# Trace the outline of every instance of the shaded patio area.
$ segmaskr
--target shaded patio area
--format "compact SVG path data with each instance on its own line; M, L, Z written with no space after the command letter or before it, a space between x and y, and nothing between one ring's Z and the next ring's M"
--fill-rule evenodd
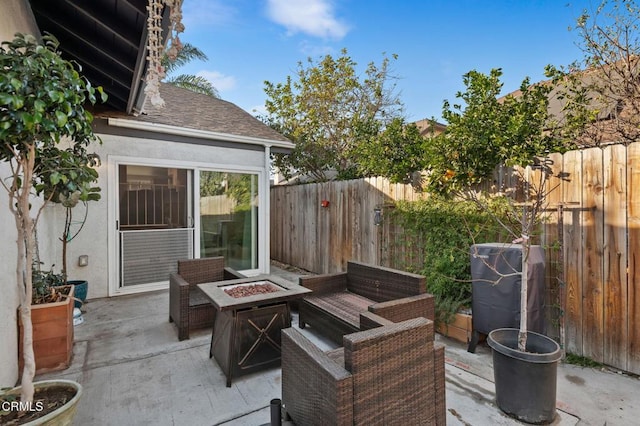
M92 300L87 303L83 324L76 326L73 364L68 370L38 376L37 379L62 378L75 380L83 385L84 392L78 408L75 424L126 425L261 425L269 422L269 400L281 397L281 369L274 368L234 378L232 387L226 388L226 377L214 359L209 359L210 331L205 329L192 332L189 340L178 342L175 326L168 322L168 290L153 293ZM640 380L616 373L562 364L558 370L558 417L554 424L571 425L633 424L640 415L637 392L640 387ZM475 354L466 353L466 346L437 335L438 339L446 344L446 383L447 425L514 425L521 424L501 413L495 404L490 349L485 345L479 345ZM314 334L311 326L302 331L322 349L334 348L332 343ZM298 279L295 274L274 267L272 272L292 281ZM292 319L297 328L297 315Z

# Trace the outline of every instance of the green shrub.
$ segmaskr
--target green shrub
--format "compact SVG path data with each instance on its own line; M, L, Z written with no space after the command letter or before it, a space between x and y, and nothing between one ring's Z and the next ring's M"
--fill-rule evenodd
M393 259L397 267L416 272L426 276L427 291L434 294L436 307L436 322L450 323L457 311L471 304L471 282L469 254L471 245L477 243L506 241L510 239L498 225L489 212L481 211L474 202L466 201L456 201L431 195L428 199L414 202L399 202L391 214L393 222L403 229L402 238L393 244L402 244L421 254L417 260ZM497 199L491 202L491 210L504 218L504 203Z
M66 283L66 281L63 275L53 272L53 264L50 270L43 270L35 265L32 271L32 284L33 288L32 297L32 304L38 304L49 303L58 301L57 294L59 290L58 288Z

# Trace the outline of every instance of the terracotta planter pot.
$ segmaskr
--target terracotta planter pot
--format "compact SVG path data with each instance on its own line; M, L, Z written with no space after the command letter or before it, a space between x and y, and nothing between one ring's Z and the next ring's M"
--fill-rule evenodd
M76 382L68 380L51 380L47 381L34 382L36 396L39 390L55 388L56 387L67 387L75 389L75 396L69 400L66 404L47 414L30 422L23 424L32 426L39 425L64 426L71 426L77 410L77 405L82 394L82 386ZM21 391L21 387L17 387L3 393L1 395L19 395Z
M72 285L69 294L63 301L58 302L31 306L31 315L33 327L33 346L36 364L36 374L64 369L69 367L73 350L74 328L73 330L74 286ZM19 331L20 335L19 354L20 370L23 366L22 349L22 324L20 323Z

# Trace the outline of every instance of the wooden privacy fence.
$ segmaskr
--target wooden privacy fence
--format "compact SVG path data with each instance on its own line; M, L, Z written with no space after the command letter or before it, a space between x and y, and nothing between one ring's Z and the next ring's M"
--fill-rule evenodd
M418 200L422 195L407 185L391 184L385 178L367 178L359 180L337 181L289 186L276 186L271 188L270 198L271 206L270 222L271 228L271 258L278 261L318 273L331 273L345 270L347 261L353 259L379 265L382 227L374 224L374 210L399 200Z
M628 146L616 145L570 152L552 156L554 173L561 172L564 178L553 178L558 187L551 195L551 204L558 206L558 213L552 214L546 227L545 238L548 243L558 238L562 243L564 295L562 302L564 309L564 338L566 350L636 374L640 373L640 247L640 142Z
M640 142L628 146L616 145L551 155L549 164L553 172L548 185L554 189L549 196L549 208L541 241L547 248L547 265L551 276L547 284L547 303L555 314L559 338L567 351L640 375ZM394 266L388 255L389 247L397 244L398 228L384 219L382 226L374 225L374 209L387 206L398 200L416 200L424 196L408 186L391 184L381 177L358 180L289 186L276 186L271 189L271 254L273 259L318 273L342 271L349 259L383 265Z

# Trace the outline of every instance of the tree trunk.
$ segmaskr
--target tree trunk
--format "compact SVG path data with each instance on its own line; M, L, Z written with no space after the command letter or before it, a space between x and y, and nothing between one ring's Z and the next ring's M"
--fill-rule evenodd
M523 236L522 247L521 287L520 300L520 325L518 337L518 349L523 352L527 350L526 349L528 322L528 260L530 248L530 240L528 236Z
M71 208L66 207L65 210L65 221L63 234L61 239L62 243L62 270L61 270L63 278L66 284L67 278L67 246L72 217L71 212Z
M535 223L535 208L529 210L527 204L530 193L530 168L526 166L525 173L525 180L524 184L525 192L525 201L523 206L521 224L521 237L522 253L521 276L520 309L520 326L518 336L518 350L522 352L526 352L528 321L528 261L531 244L530 236Z
M35 161L35 145L31 144L28 155L20 157L18 170L22 168L22 176L14 174L14 181L10 194L10 208L15 218L17 233L17 253L16 282L19 288L20 298L20 314L23 327L23 356L24 364L21 382L22 388L21 401L33 402L34 391L33 380L35 373L35 358L33 348L33 328L31 320L32 286L32 272L33 256L36 248L35 233L36 222L31 217L30 193ZM23 185L17 187L19 180Z

